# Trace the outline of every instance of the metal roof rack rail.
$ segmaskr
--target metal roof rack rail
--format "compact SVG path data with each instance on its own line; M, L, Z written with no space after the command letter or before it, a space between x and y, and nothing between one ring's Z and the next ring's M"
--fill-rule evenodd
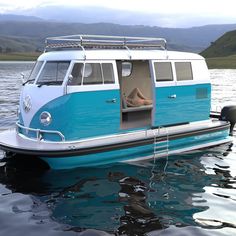
M45 52L50 51L71 50L82 49L83 51L86 49L125 49L123 48L130 49L152 49L156 48L166 50L166 40L163 38L138 37L126 37L116 36L94 35L69 35L67 36L50 37L45 40Z

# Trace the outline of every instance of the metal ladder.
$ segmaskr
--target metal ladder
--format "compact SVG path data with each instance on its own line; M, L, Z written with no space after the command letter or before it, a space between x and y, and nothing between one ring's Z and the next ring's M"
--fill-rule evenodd
M169 153L169 138L168 129L165 127L159 127L158 130L153 130L154 140L153 144L154 164L155 162L157 157L162 156L166 156L168 159ZM161 132L165 139L160 141L158 140L161 134Z
M151 172L150 183L150 187L153 180L155 179L156 175L160 175L160 170L156 164L156 161L157 157L166 157L166 162L164 167L162 176L162 180L164 180L163 178L166 174L166 169L168 165L169 158L169 137L168 128L164 127L158 127L157 131L156 129L151 130L153 131L153 166ZM160 142L159 140L161 135L164 137Z

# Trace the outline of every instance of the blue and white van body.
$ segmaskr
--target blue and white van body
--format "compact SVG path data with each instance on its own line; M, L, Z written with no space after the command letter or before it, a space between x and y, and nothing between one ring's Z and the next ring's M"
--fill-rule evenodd
M20 106L19 119L14 130L6 131L0 134L0 148L6 151L33 157L38 157L48 163L51 168L58 169L98 165L120 162L132 162L155 157L159 157L222 144L230 141L229 131L230 127L229 122L210 117L211 101L211 87L208 70L204 58L197 54L169 51L164 48L165 44L165 39L141 38L129 38L101 36L69 36L48 39L45 52L39 57L29 78L23 86L20 98ZM134 107L127 106L125 99L134 88L138 88L148 99L152 101L152 105L145 105Z

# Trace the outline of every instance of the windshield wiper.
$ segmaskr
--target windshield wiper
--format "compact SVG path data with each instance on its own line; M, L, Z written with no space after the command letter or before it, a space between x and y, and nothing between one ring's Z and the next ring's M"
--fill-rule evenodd
M44 85L48 86L49 85L61 85L62 83L62 81L43 81L45 82L40 82L38 83L38 87L40 87Z
M34 81L34 79L29 79L31 80L28 80L22 84L23 86L28 83Z

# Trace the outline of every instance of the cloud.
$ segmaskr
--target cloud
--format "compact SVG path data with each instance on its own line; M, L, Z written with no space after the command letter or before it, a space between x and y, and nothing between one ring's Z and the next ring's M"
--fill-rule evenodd
M106 22L122 24L129 25L145 25L167 27L187 27L204 25L208 24L227 23L236 23L236 17L232 18L228 17L212 16L202 14L195 15L174 13L170 14L146 12L136 12L128 10L111 9L102 7L85 7L87 6L79 7L72 7L56 6L52 6L43 6L34 8L30 10L23 11L22 14L34 15L35 16L47 19L53 19L58 21L71 22L93 23L102 22Z
M209 24L217 24L236 23L236 16L234 11L234 7L230 7L229 3L233 4L235 0L225 0L223 5L222 1L214 0L214 7L212 7L213 1L197 0L199 1L180 0L176 1L170 0L163 1L157 0L112 0L114 1L106 0L88 0L84 1L72 0L66 2L65 0L29 0L25 1L12 0L7 4L3 4L3 0L0 0L0 12L15 14L31 15L47 19L68 22L76 22L89 23L106 22L130 25L145 25L167 27L187 27L204 25Z

